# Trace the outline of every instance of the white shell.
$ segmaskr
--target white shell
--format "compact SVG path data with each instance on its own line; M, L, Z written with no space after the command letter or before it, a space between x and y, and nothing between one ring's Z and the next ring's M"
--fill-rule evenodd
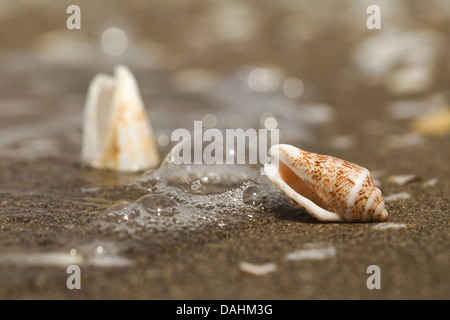
M155 167L159 164L159 156L148 118L134 77L128 68L121 66L116 66L114 77L103 74L96 75L90 84L85 105L81 159L84 163L100 168L105 168L123 172L143 170Z
M325 222L351 222L384 221L388 218L388 213L383 202L381 192L374 184L368 170L352 163L333 157L307 152L290 145L281 144L273 146L269 151L272 161L263 167L268 178L302 208L318 220Z

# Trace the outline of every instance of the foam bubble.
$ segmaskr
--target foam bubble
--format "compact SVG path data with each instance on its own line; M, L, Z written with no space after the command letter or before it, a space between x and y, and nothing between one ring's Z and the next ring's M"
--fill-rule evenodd
M260 204L265 202L267 198L267 194L259 187L255 185L254 185L247 187L243 192L243 194L242 201L247 204L252 204L250 205L256 206Z
M177 202L167 196L158 194L148 195L142 197L135 202L136 204L141 206L147 213L153 214L159 216L172 216L177 213L176 208Z
M102 217L97 220L97 225L101 230L116 233L123 233L128 237L150 236L154 240L153 234L158 233L158 239L176 238L179 233L203 230L212 231L234 226L272 219L275 215L279 215L279 207L283 207L283 214L300 211L298 206L293 205L289 199L264 176L260 175L260 168L246 165L238 165L176 164L171 162L170 153L159 169L147 172L126 187L148 194L131 203L117 204L106 210ZM166 236L162 237L163 232Z
M132 203L127 202L123 202L119 203L113 205L105 210L103 217L105 221L109 221L117 223L124 223L139 216L140 216L140 207Z

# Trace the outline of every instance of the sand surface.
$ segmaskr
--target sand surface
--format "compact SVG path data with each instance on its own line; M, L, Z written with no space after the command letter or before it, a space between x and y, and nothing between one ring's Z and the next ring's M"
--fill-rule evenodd
M389 92L393 85L359 81L347 76L350 69L342 67L352 59L351 33L339 43L336 33L347 28L341 25L334 31L317 27L322 40L301 40L309 44L310 51L301 50L301 67L295 57L296 47L286 47L280 52L262 50L264 42L246 41L249 47L226 53L229 39L211 49L209 58L202 60L203 43L186 44L170 33L166 45L163 38L153 40L173 54L161 59L139 58L140 50L122 59L94 55L99 62L91 61L89 54L65 59L66 51L57 52L59 38L39 38L26 26L17 29L18 37L35 41L28 47L9 39L2 48L0 89L0 299L446 299L450 298L450 165L450 135L444 131L432 135L412 130L411 123L439 98L448 107L449 70L436 70L432 84L422 91L405 94ZM216 114L219 120L229 117L242 107L257 108L263 102L279 97L279 92L261 93L245 97L237 94L239 81L231 76L242 72L241 65L279 65L291 75L301 75L305 85L304 97L297 101L300 115L312 115L300 107L312 103L329 106L334 116L321 122L313 117L297 126L305 134L297 134L288 118L290 114L279 113L279 130L287 134L281 140L315 152L336 156L368 168L380 184L384 196L401 194L407 199L394 199L385 203L390 215L387 223L320 223L302 210L279 210L219 227L215 224L187 230L174 235L166 232L127 236L102 231L94 226L106 208L119 201L133 201L144 195L144 191L126 187L143 173L122 174L85 167L79 162L84 99L90 81L97 72L110 72L116 63L128 64L135 73L157 137L179 127L191 129L193 120L201 120L205 114ZM393 114L389 105L399 100L426 105L414 114ZM69 290L66 285L69 265L79 265L81 272L81 290ZM201 90L192 90L178 71L200 66L211 73L189 73ZM371 290L367 288L368 268L377 265L381 273L381 288ZM268 274L252 275L241 266L243 262L259 266L271 263ZM389 176L411 173L419 178L403 186L390 182ZM77 34L90 39L73 48L84 48L96 41L94 29L86 24L84 33ZM176 52L196 46L184 61ZM136 16L136 24L145 26L144 15L130 9ZM1 23L17 23L27 15L23 13ZM149 21L149 29L142 26L135 39L144 39L142 32L155 28ZM258 17L263 21L270 21L270 5L266 4L267 12ZM73 34L63 28L58 35L71 40ZM162 156L169 151L171 145L158 145ZM278 38L267 32L268 41L275 45ZM268 111L263 108L254 112L256 123L260 124L256 115ZM111 12L119 15L121 5L115 4ZM441 20L437 19L435 30L441 30ZM153 66L135 62L152 60ZM55 28L56 20L48 19L50 27ZM155 18L155 24L160 27L166 25ZM173 32L180 32L181 26L176 25ZM447 59L445 54L435 59ZM208 86L212 78L215 86Z

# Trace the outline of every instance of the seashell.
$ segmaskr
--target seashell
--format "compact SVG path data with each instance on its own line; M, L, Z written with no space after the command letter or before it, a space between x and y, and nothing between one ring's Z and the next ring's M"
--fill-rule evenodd
M240 270L244 273L253 276L262 276L272 272L275 272L277 269L277 265L274 263L268 263L260 265L257 265L246 262L242 261L244 262L240 262L239 267Z
M389 217L382 198L381 191L374 185L369 170L339 158L307 152L290 145L280 144L272 147L269 151L273 161L265 164L264 170L269 179L303 209L317 219L323 222L353 222L384 221Z
M89 88L85 105L81 161L94 167L110 169L123 172L143 170L155 167L159 164L159 156L152 131L136 81L129 69L124 66L116 66L114 77L99 73L92 81Z
M384 196L384 201L387 202L393 201L406 200L411 198L411 194L406 192L402 192L400 193L392 194L385 197Z
M400 185L406 185L406 184L420 180L420 178L418 175L412 174L406 174L402 175L392 175L387 178L388 181L395 184Z
M289 253L285 256L285 260L290 261L315 260L321 260L333 257L336 255L337 252L334 246L335 245L319 242L315 243L308 243L304 244L302 249Z

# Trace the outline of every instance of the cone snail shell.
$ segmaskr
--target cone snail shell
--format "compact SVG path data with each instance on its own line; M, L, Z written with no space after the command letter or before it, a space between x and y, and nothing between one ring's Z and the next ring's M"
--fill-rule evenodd
M303 209L317 219L323 222L355 222L384 221L389 217L382 198L381 191L375 186L368 170L355 164L334 157L307 152L291 145L281 144L272 147L269 152L273 160L265 165L264 170L269 179Z

